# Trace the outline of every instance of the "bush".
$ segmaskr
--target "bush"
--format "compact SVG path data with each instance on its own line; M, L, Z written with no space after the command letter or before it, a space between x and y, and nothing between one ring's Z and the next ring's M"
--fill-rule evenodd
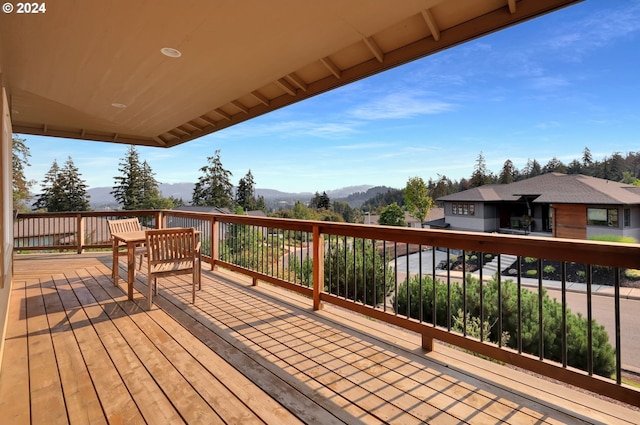
M628 279L633 280L639 280L640 278L640 270L636 269L626 269L625 271L625 275Z
M537 261L537 259L532 257L526 257L525 256L524 261L529 264L533 263Z
M537 276L538 272L536 269L530 269L525 272L526 276L530 277L534 277Z
M625 237L617 235L595 235L589 237L588 240L599 241L607 242L626 243L637 243L637 240L635 238L627 236Z
M353 243L346 243L332 239L329 249L326 253L324 263L325 291L355 301L374 306L385 301L386 297L393 285L393 270L385 264L382 257L375 248L373 241L366 239L364 245L362 239L354 239Z
M484 322L492 324L484 340L497 341L508 337L506 345L512 348L518 348L518 317L522 317L522 330L521 335L523 352L539 356L538 333L538 294L522 288L520 292L521 312L518 316L518 288L516 283L511 280L501 281L502 329L503 335L498 335L498 281L494 278L482 285L483 297ZM463 294L462 285L452 283L448 288L446 283L439 280L433 281L430 276L423 276L421 282L417 275L400 285L394 301L397 305L396 313L433 323L433 300L434 288L436 301L436 324L442 326L455 321L455 313L463 308ZM562 357L561 334L557 331L561 328L562 312L562 305L544 292L542 297L543 309L543 349L545 358L560 362ZM567 337L568 365L587 370L587 319L567 309ZM605 327L592 320L593 356L594 373L608 377L615 371L615 352L610 343ZM465 278L468 323L473 323L472 318L477 318L476 327L485 326L480 324L480 282L470 275ZM447 297L450 302L448 310Z
M543 271L548 274L552 274L555 273L556 270L554 266L550 265L546 265L545 267L544 265Z

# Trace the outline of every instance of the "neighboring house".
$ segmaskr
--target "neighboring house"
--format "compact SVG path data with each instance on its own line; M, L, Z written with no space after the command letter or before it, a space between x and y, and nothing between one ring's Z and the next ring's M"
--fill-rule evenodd
M437 222L444 218L444 208L435 207L430 209L429 213L425 219L426 220L422 223L416 218L407 211L404 212L405 226L413 228L430 228L432 223ZM378 215L365 215L363 222L365 224L371 224L378 225L380 216Z
M582 175L569 175L557 173L550 173L510 184L500 185L486 185L439 198L438 201L444 204L445 217L443 226L454 230L512 233L533 233L557 237L583 239L598 235L630 236L640 241L640 187Z

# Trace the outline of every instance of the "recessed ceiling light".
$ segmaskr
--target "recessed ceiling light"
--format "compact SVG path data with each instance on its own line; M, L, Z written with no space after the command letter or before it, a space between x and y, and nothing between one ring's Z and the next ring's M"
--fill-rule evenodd
M168 57L174 58L178 58L182 55L180 51L176 49L168 47L165 47L160 49L162 54Z
M126 105L121 103L112 103L112 105L113 107L121 109L126 108Z

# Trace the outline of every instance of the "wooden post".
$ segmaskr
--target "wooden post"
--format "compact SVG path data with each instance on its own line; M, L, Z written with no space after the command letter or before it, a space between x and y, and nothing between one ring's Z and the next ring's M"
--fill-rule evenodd
M320 296L321 292L324 286L324 246L323 237L318 226L313 226L313 253L312 251L313 258L313 310L320 310L322 307Z
M216 220L216 216L212 216L211 223L211 233L210 231L211 237L210 243L211 255L211 270L216 270L216 261L219 260L219 237L220 233L219 229L219 225Z
M84 220L82 214L78 213L76 219L77 217L76 235L77 253L81 255L83 251L84 239L84 229L85 231Z
M422 333L422 347L424 351L429 352L433 351L433 338L424 331Z

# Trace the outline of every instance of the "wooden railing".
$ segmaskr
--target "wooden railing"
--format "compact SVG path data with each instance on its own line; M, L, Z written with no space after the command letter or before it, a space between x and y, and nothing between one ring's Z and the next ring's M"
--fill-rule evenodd
M116 216L139 217L149 227L194 227L201 231L204 258L213 267L223 267L250 276L255 284L264 281L307 295L316 310L329 303L421 334L424 349L433 350L433 340L439 340L483 356L521 367L640 407L640 392L622 382L623 360L638 354L622 351L621 290L627 271L640 269L640 245L507 235L391 227L171 211L127 211L53 214L18 214L15 229L15 250L81 250L109 247L108 234L101 230L101 222ZM614 308L607 317L596 317L601 311L593 308L595 285L607 287L606 291L614 300ZM584 318L570 313L567 296L570 289L582 293ZM38 239L34 236L46 220L55 237ZM560 301L552 300L545 294L547 285L561 290ZM483 266L485 261L498 265L496 274ZM17 241L28 241L34 242L31 246L21 246ZM610 323L606 332L599 321ZM576 339L585 340L586 344L576 344Z

